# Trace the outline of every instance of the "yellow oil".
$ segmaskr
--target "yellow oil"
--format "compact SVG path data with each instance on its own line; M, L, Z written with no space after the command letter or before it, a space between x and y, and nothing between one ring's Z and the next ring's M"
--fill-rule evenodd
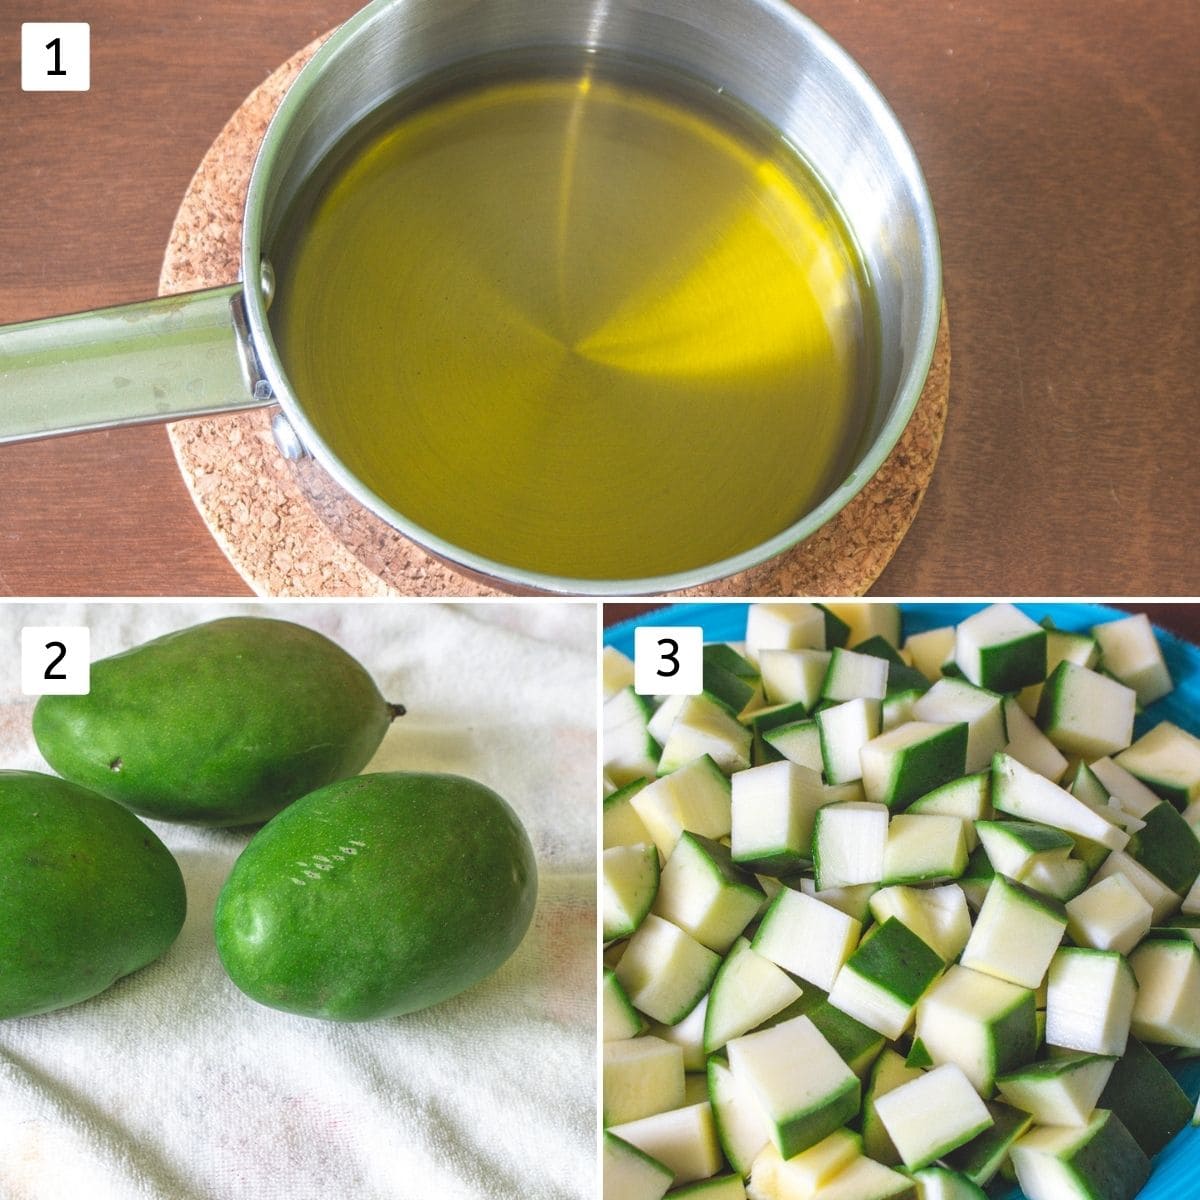
M323 173L290 221L300 233L278 253L279 288L270 317L289 379L317 428L350 470L407 519L450 543L512 567L585 579L631 579L697 568L756 546L803 516L845 476L861 438L876 390L870 300L860 259L824 189L786 141L730 104L686 84L592 58L568 71L485 70L393 115Z

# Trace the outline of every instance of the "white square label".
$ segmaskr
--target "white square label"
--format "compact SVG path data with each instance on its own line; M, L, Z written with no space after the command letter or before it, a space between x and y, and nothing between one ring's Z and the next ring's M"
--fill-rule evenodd
M703 691L703 630L699 627L668 627L640 626L635 629L634 658L635 673L634 690L639 695L695 695Z
M90 631L88 627L42 627L26 626L21 629L21 690L24 695L85 695L90 691Z
M21 90L28 92L61 91L90 91L90 24L78 22L27 22L22 24L21 43Z

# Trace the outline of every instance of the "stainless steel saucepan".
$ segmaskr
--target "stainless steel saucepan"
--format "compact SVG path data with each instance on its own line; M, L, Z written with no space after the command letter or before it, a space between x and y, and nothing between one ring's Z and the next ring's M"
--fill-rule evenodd
M917 160L893 113L861 69L821 30L782 0L375 0L339 29L300 73L266 132L249 184L242 235L240 284L87 313L0 328L0 442L273 405L276 440L332 527L350 545L366 544L380 527L398 530L445 561L509 590L601 594L659 593L704 583L746 569L807 538L852 499L884 461L914 410L932 358L940 315L940 257L933 210ZM471 59L540 49L597 51L654 60L735 97L775 127L799 150L832 193L859 247L877 303L880 327L879 396L861 455L843 480L814 510L753 549L690 571L655 577L594 580L550 576L457 547L412 521L355 477L310 419L304 396L294 392L268 323L273 249L281 242L291 202L322 160L373 111L430 75Z

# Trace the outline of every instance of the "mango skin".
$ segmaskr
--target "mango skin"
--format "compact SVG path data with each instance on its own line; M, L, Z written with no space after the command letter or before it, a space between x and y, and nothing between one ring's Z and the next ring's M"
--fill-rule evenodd
M259 1003L292 1013L341 1021L362 1021L410 1013L449 998L491 974L515 951L533 918L538 880L532 847L521 823L502 797L477 782L451 775L398 772L366 775L329 786L293 804L259 831L238 859L218 899L215 916L216 943L223 965L237 987Z
M34 708L33 733L43 756L60 775L150 818L215 826L262 823L299 796L360 771L375 751L395 714L362 666L328 638L292 622L253 617L230 617L178 631L92 665L89 696L43 696Z
M62 780L33 772L0 770L0 1018L27 1016L73 1005L105 991L113 982L159 958L177 938L186 914L186 893L178 864L157 836L130 812L100 796Z

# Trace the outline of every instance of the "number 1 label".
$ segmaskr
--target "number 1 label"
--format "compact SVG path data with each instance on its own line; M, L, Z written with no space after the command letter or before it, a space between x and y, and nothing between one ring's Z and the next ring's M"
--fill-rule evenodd
M634 661L635 669L634 692L643 695L696 695L703 689L703 633L701 627L669 627L641 626L635 629Z
M27 22L22 24L21 45L21 85L23 91L90 91L90 24L80 22Z
M46 627L24 626L21 631L21 690L24 695L84 695L90 691L90 632L88 627Z

